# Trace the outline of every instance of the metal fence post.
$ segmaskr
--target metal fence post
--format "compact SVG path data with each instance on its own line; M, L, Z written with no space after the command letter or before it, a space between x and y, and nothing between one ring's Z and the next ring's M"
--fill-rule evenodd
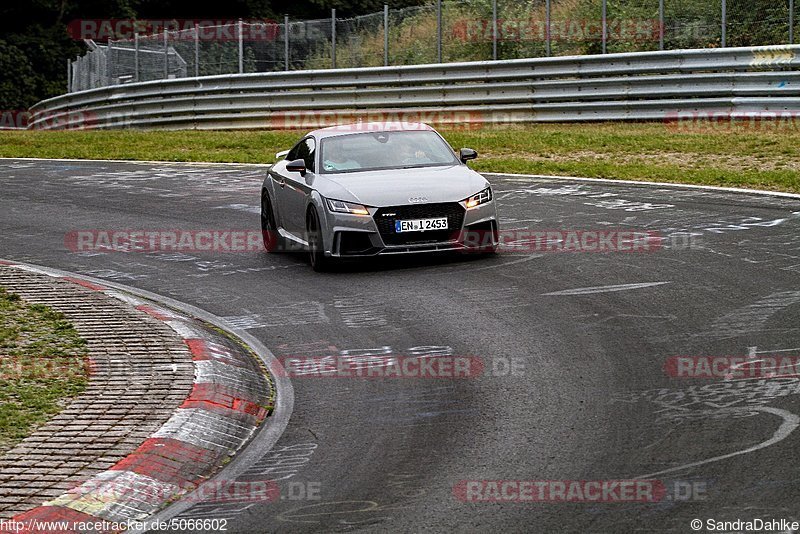
M139 33L134 33L134 82L140 82L139 69L139 49L140 45L139 40Z
M497 52L498 31L497 8L497 0L492 0L492 59L496 61L498 57Z
M442 64L442 0L437 0L437 62Z
M164 56L164 63L163 67L164 73L164 79L168 79L169 66L168 53L168 33L165 28L163 32Z
M389 66L389 8L388 4L384 4L384 66Z
M606 55L607 49L607 0L602 0L602 12L601 16L602 20L602 53Z
M284 43L285 65L285 70L288 71L289 69L289 19L288 15L285 15L284 20Z
M243 24L242 19L239 19L237 24L238 42L238 71L240 75L244 72L243 57Z
M546 55L549 57L551 54L551 0L546 0L546 11L545 18L546 30L545 28L546 36Z
M794 0L789 0L789 44L794 44Z
M67 92L70 93L72 92L72 61L69 57L67 60Z
M659 0L659 50L664 50L665 46L665 11L664 0Z
M199 65L200 61L199 50L199 27L198 23L194 23L194 44L195 66L195 77L199 77Z
M721 19L722 17L721 26L721 47L726 47L727 37L727 4L726 0L722 0L721 5Z
M332 46L331 50L332 68L336 69L336 9L332 7L331 12L331 42Z
M111 56L112 42L110 38L107 43L106 52L106 85L111 86L112 70L112 63Z

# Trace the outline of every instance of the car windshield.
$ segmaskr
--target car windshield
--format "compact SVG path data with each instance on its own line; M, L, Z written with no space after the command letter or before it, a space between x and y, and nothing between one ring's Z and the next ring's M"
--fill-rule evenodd
M321 145L322 173L337 173L435 166L454 165L458 163L454 153L441 137L432 131L397 131L393 132L377 132L350 134L323 139Z

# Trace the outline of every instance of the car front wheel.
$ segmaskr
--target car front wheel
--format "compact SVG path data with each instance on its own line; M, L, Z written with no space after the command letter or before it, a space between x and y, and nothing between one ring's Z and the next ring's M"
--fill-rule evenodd
M267 252L276 252L280 247L281 239L277 231L277 227L269 196L265 191L262 192L261 213L261 226L263 242L265 248Z
M333 261L325 256L320 222L315 208L311 208L308 213L307 218L307 236L310 262L314 271L319 272L323 272L329 270Z

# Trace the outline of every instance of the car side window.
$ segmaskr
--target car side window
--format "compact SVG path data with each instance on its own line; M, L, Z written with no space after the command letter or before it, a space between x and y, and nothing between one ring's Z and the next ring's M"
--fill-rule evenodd
M302 144L304 143L304 141L300 141L290 150L285 158L287 162L290 162L295 160L298 159L298 153Z
M315 142L313 138L308 138L301 144L305 147L301 151L300 157L302 157L305 161L306 168L312 172L314 172L315 168L314 162L315 158Z
M314 172L315 168L314 159L315 161L315 142L313 138L309 137L300 141L297 145L291 149L286 158L287 161L293 161L297 159L303 159L307 170Z

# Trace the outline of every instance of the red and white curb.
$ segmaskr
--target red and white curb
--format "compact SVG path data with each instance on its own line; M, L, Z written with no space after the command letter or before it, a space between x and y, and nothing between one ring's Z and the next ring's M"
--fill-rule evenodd
M272 411L275 399L274 390L253 355L235 342L197 319L130 294L100 284L34 267L1 260L0 264L65 280L123 301L164 322L183 338L192 355L195 376L192 392L166 423L131 454L106 471L100 473L60 496L13 518L14 522L28 526L23 532L36 532L30 526L47 522L61 521L90 524L104 521L118 523L141 520L153 515L167 504L195 491L230 456L247 444L260 424Z

